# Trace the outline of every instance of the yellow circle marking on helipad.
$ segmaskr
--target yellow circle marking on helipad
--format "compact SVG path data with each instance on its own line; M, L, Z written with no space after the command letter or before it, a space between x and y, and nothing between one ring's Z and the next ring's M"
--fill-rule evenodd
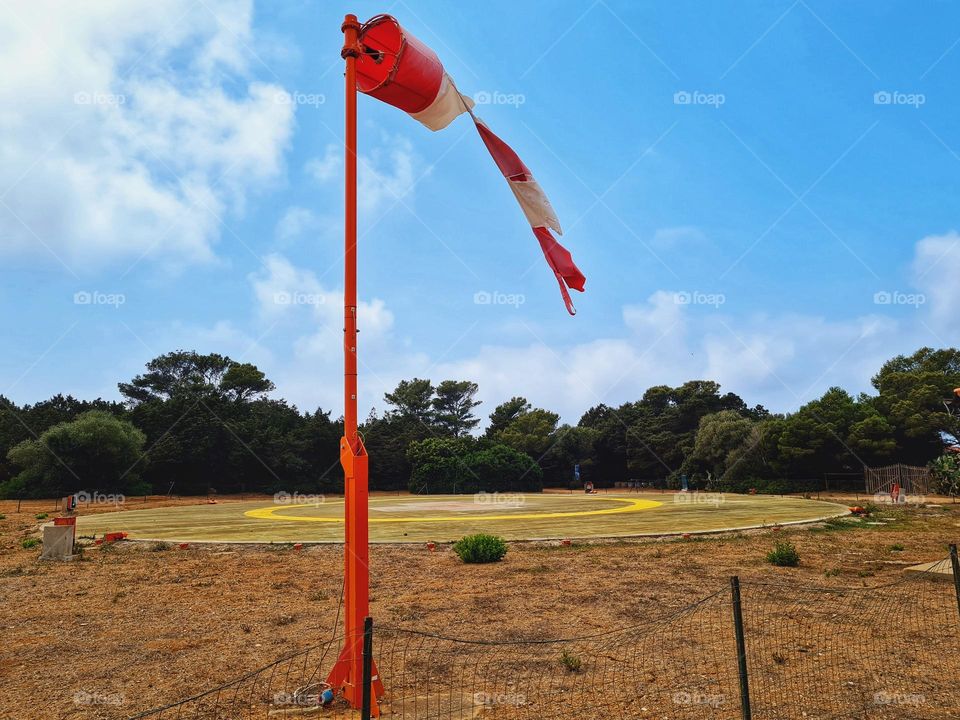
M434 516L412 517L370 518L368 523L442 522L486 521L574 517L628 513L651 509L662 505L662 502L638 499L612 498L605 497L604 500L625 503L620 507L579 511L485 515ZM281 511L291 508L317 506L311 503L304 503L278 507L273 506L246 511L244 516L259 519L316 522L344 523L344 517L315 517L278 514Z

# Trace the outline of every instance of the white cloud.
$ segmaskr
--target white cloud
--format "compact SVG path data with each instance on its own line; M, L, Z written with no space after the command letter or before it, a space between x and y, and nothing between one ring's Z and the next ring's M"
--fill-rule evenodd
M383 213L401 200L409 206L413 200L413 190L420 162L409 140L403 137L383 134L380 145L375 147L368 153L358 155L357 192L359 212L366 215ZM312 159L305 164L305 171L320 183L329 183L342 177L342 148L330 144L322 157Z
M379 298L360 302L360 403L362 415L372 406L384 409L382 396L404 378L469 379L479 382L483 416L512 395L523 395L536 405L560 412L564 421L575 423L586 409L602 402L613 406L639 399L651 385L676 385L695 378L720 381L724 391L737 392L749 405L760 403L775 411L790 411L821 395L830 386L839 385L853 393L870 390L869 379L885 361L897 353L908 353L925 344L938 344L923 325L931 319L932 303L909 311L921 314L900 320L901 307L888 315L874 314L835 320L809 314L775 312L742 316L728 314L725 308L678 302L676 292L658 289L644 301L622 307L622 326L601 337L589 337L589 327L581 328L587 339L549 345L530 334L523 340L475 346L468 335L457 344L460 352L438 362L395 331L393 313ZM265 341L274 349L265 370L278 386L278 394L305 408L321 406L339 413L343 404L339 381L342 371L342 293L323 286L314 273L296 266L281 255L270 255L261 271L249 277L263 329L275 325L286 329L283 339L271 331ZM952 249L953 235L925 239L917 244L918 267ZM316 305L276 304L276 294L298 292L323 298ZM229 326L218 331L229 338Z
M833 323L820 317L788 314L736 318L674 302L675 293L663 290L653 293L646 302L623 307L623 332L562 346L549 346L530 336L529 344L486 344L455 359L439 361L411 348L393 333L394 315L380 300L360 303L361 363L360 403L364 412L374 405L383 411L382 395L401 379L416 376L434 379L470 379L479 383L484 416L503 400L520 393L536 405L559 411L565 421L575 423L587 408L602 403L614 406L637 399L652 385L678 385L690 379L713 379L751 404L760 403L778 411L793 410L835 384L855 392L868 389L869 378L893 353L910 351L923 342L894 320L871 316ZM342 371L341 293L323 289L313 274L299 269L280 256L270 256L263 272L250 278L264 317L275 322L280 312L297 313L297 331L268 374L277 382L280 394L307 408L319 404L339 412L342 402L336 380ZM294 288L323 294L323 304L311 310L272 306L274 294ZM460 345L470 348L469 336Z
M329 182L341 176L343 163L343 150L340 146L331 144L326 147L324 156L311 159L305 165L306 172L311 175L319 182L324 183Z
M677 302L676 293L660 290L651 295L646 305L628 305L623 308L623 317L625 325L636 334L646 338L652 342L664 334L683 329L683 305Z
M319 406L341 412L342 394L338 380L343 370L343 290L326 288L312 271L297 266L279 253L266 256L262 268L248 277L255 301L255 312L262 334L259 343L284 349L272 353L272 362L263 368L278 386L278 394L303 408L312 409ZM394 315L380 298L358 301L358 323L361 329L360 341L362 349L361 363L366 380L362 388L361 405L367 409L382 398L382 394L394 386L381 388L381 374L397 381L403 376L407 358L395 356L396 342L393 336Z
M284 214L278 222L275 231L275 237L279 243L286 244L308 233L317 231L320 227L320 220L312 210L296 206L292 206L286 210Z
M916 246L912 269L914 282L924 295L929 308L930 320L937 330L948 332L960 329L960 244L960 235L954 231L942 235L924 237Z
M835 322L812 316L788 315L746 318L725 317L716 311L699 312L686 305L669 306L664 298L672 293L656 291L644 305L624 307L625 333L551 349L538 342L524 347L485 346L469 358L440 364L431 377L469 378L479 383L486 410L518 393L539 405L560 412L565 421L575 423L586 409L602 402L612 406L639 399L650 386L665 384L675 386L694 378L720 381L724 391L737 392L749 404L761 403L778 411L790 410L821 395L830 385L840 385L855 393L867 389L870 376L893 354L915 350L914 341L896 321L871 317Z
M331 295L324 290L313 273L296 267L281 255L274 254L265 257L262 268L249 276L254 293L258 315L262 320L275 321L284 315L289 316L302 309L313 310L327 303Z
M282 171L282 155L293 128L293 107L276 100L283 88L251 79L250 62L252 3L247 0L220 0L203 4L184 0L105 0L97 3L65 4L49 0L25 0L0 7L0 24L5 28L0 59L0 161L0 253L52 253L73 272L121 258L131 262L145 256L172 265L212 260L225 215L242 212L249 191L275 179Z

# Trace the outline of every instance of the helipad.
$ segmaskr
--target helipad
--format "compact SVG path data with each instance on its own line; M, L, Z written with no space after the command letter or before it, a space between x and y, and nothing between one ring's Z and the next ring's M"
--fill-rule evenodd
M473 496L379 496L370 499L370 542L450 541L473 532L490 532L512 540L618 537L711 532L815 521L847 513L845 506L800 498L706 493L580 494L480 494ZM77 532L86 535L117 531L127 532L130 539L206 542L341 542L343 538L343 499L338 497L305 502L273 503L263 501L226 502L120 512L80 517Z

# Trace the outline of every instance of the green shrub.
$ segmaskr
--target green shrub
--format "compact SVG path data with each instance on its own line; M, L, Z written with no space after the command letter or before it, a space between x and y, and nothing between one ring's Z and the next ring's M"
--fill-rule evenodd
M154 543L150 546L150 550L156 552L168 551L172 547L170 543L163 541L159 541Z
M505 555L508 548L506 543L501 537L481 533L463 537L453 545L454 551L464 563L489 563L501 560Z
M38 538L26 538L21 541L21 545L23 549L31 549L36 547L41 544L41 540Z
M582 668L582 662L581 658L568 652L567 650L564 650L561 657L561 662L568 671L574 673L580 672Z
M0 520L5 520L6 518L6 516L2 513L0 513Z
M898 552L904 551L906 547L902 544L898 543L891 545L891 551Z
M35 519L39 520L43 520L48 518L48 514L46 513L39 513L35 515Z
M41 497L62 497L68 487L73 487L77 477L73 470L84 476L96 477L102 490L129 490L139 481L139 473L144 464L143 447L146 441L145 434L129 422L102 410L89 410L78 415L72 420L59 423L47 428L40 435L16 444L6 452L6 458L17 473L0 488L1 492L9 497L12 492L20 491L20 496Z
M782 567L796 567L800 561L800 557L794 545L787 541L781 541L776 543L774 548L766 557L767 561L774 565Z
M933 489L937 493L955 497L960 493L960 458L953 454L948 453L941 456L932 462L930 468L934 480Z

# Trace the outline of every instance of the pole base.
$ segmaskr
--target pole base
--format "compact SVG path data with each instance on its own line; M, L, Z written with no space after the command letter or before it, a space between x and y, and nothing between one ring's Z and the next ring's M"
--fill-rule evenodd
M326 681L328 685L341 695L352 707L359 709L362 705L362 662L360 650L347 644L343 648ZM376 662L372 660L371 685L371 717L380 717L379 701L383 698L385 693L383 684L379 677Z

